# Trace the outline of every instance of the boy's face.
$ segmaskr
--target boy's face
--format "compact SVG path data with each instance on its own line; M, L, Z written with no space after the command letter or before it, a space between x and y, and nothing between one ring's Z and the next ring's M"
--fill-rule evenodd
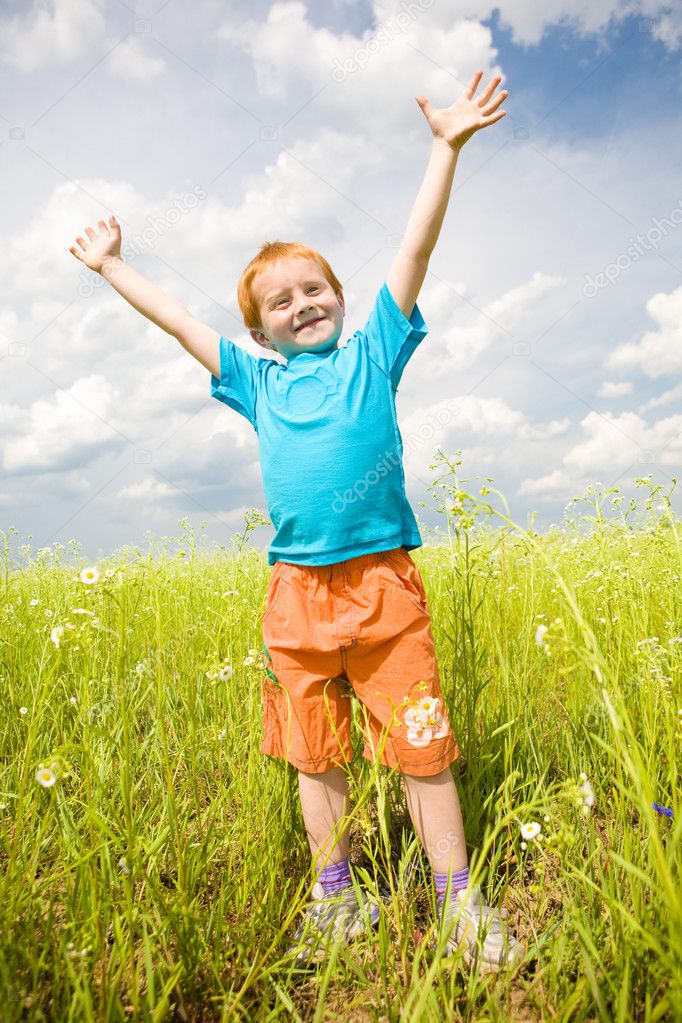
M287 359L303 352L318 352L337 348L343 325L345 306L342 292L337 297L317 262L299 257L281 261L261 271L253 281L253 290L261 316L261 330L251 330L250 334L254 341L265 348L278 351ZM319 321L306 326L312 320Z

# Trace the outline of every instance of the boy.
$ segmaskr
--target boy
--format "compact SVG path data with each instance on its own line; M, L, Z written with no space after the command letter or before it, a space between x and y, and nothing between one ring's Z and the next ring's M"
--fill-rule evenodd
M120 258L120 230L113 216L99 234L87 227L90 245L79 235L73 255L102 274L138 310L173 336L211 372L211 394L245 416L257 431L265 494L275 533L267 558L272 567L263 621L264 648L269 666L263 685L263 753L284 759L298 769L301 804L317 877L311 903L297 932L293 952L301 965L323 958L329 938L347 940L378 919L378 905L359 901L350 877L348 832L341 824L348 808L349 790L344 768L351 760L349 684L359 699L364 720L365 757L401 771L410 812L433 869L440 919L448 936L446 955L461 947L465 958L491 969L518 962L524 950L469 879L461 811L450 764L459 756L441 692L426 594L417 567L408 552L422 543L406 494L394 395L405 365L428 330L416 302L446 210L459 150L474 132L503 118L504 90L493 99L499 76L474 100L482 72L478 70L457 102L438 111L420 94L416 98L433 132L433 152L402 243L365 327L339 348L345 310L342 286L322 255L298 243L266 243L240 276L238 302L253 341L284 356L286 363L254 358L192 317L190 312L132 270Z

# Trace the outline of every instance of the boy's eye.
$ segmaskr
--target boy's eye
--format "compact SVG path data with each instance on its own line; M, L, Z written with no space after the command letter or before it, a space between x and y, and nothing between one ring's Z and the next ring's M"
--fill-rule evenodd
M275 307L279 306L282 302L287 301L284 299L280 299L275 302ZM318 290L318 286L314 285L313 286L309 286L308 291L314 290Z

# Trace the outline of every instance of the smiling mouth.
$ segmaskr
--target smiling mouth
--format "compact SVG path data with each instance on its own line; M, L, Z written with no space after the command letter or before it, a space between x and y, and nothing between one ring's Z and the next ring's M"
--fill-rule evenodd
M324 318L323 316L312 321L308 321L307 323L302 325L296 329L296 332L299 332L308 327L314 326L317 323L322 321Z

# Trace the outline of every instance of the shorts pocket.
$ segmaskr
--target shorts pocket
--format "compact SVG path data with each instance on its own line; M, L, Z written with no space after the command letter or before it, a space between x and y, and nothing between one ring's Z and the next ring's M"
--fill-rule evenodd
M268 585L265 609L263 615L262 622L265 622L270 617L282 598L286 585L285 579L290 567L288 563L281 562L277 562L273 568Z
M417 567L407 553L401 550L384 552L384 560L396 582L400 590L423 615L430 618L430 613L426 594Z

